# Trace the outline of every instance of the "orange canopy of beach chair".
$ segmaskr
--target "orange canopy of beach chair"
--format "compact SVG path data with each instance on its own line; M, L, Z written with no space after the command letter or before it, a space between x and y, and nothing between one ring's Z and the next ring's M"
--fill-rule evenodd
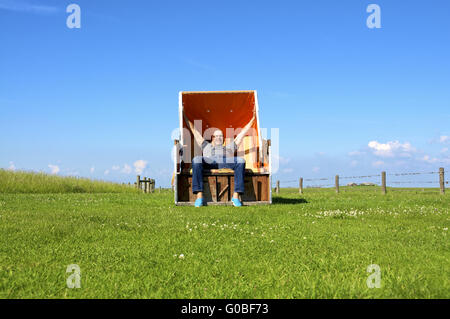
M202 120L202 135L208 128L211 135L211 128L216 128L222 130L226 142L234 139L239 132L237 130L245 127L251 120L254 114L257 116L252 126L253 130L250 130L249 136L245 137L237 154L246 158L247 166L245 167L256 170L260 167L260 159L261 139L259 127L258 106L256 91L211 91L209 92L180 92L180 128L189 129L183 118L184 113L191 122L198 120ZM235 132L234 136L228 136L227 128L233 128ZM187 145L187 140L183 133L181 137L183 145ZM193 145L193 137L191 136L191 145ZM249 155L253 152L253 156ZM207 139L209 137L204 135Z

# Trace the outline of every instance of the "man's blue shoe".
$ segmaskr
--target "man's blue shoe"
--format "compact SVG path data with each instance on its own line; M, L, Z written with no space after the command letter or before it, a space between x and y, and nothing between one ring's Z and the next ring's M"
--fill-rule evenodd
M195 201L195 207L199 207L203 206L203 198L197 198Z
M241 201L237 198L232 198L231 200L233 204L233 206L237 207L241 207L242 205Z

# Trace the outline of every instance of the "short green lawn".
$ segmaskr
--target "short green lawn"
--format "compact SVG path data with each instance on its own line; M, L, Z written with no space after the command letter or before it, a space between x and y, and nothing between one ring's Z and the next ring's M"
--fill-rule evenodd
M169 191L151 194L121 193L12 194L0 194L0 298L450 298L450 253L448 237L450 194L440 196L438 190L389 190L385 196L375 187L343 188L339 195L328 189L307 189L301 197L296 189L283 189L271 206L235 207L176 207L173 203L173 194ZM66 279L71 275L65 270L72 263L81 268L81 288L67 289ZM381 288L368 288L366 281L369 275L366 268L372 264L379 265L381 272Z

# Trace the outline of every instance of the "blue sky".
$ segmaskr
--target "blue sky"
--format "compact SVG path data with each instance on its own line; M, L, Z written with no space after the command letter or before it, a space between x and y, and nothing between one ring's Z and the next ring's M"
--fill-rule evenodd
M312 177L377 174L382 170L389 172L437 171L438 167L450 168L450 1L322 1L204 1L0 0L0 167L19 170L30 170L123 182L133 182L137 173L157 179L158 185L169 186L172 173L171 133L178 125L178 92L194 90L231 90L254 89L258 91L262 127L280 129L280 170L273 178L284 181ZM66 7L73 2L81 7L81 29L68 29ZM366 7L373 2L381 7L381 29L368 29Z

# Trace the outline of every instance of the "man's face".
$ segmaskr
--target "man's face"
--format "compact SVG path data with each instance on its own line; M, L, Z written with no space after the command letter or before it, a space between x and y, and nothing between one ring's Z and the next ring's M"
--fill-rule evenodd
M216 130L213 135L212 138L212 143L214 146L223 145L223 135L222 131L218 130Z

